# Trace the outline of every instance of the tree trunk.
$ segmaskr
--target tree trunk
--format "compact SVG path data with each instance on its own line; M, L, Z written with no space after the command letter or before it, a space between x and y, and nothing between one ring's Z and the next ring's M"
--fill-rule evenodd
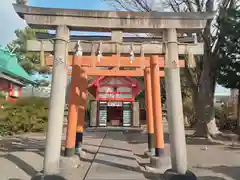
M200 93L199 91L200 99L199 97L198 103L201 104L202 108L200 108L197 110L198 118L196 126L196 130L195 135L199 137L204 137L208 138L209 136L212 137L216 137L220 132L216 124L215 114L214 107L214 98L212 98L214 95L213 91L212 93L209 86L208 88L206 84L204 86L200 86Z
M215 82L215 74L212 67L211 62L212 61L213 61L212 57L209 55L210 53L206 51L210 51L209 50L205 48L205 53L203 59L203 70L201 74L201 76L199 80L199 84L198 105L201 107L197 109L198 115L197 119L198 118L199 118L196 125L196 130L195 135L197 136L209 138L210 137L215 137L220 134L220 132L216 124L215 113L214 106L214 102Z
M231 101L232 109L232 116L237 119L239 116L239 111L238 108L239 110L238 106L240 105L239 103L239 100L236 100L236 97L232 97Z
M238 102L233 105L235 106L237 106L237 127L239 130L240 126L240 88L238 91L238 96L237 100ZM236 104L237 104L238 105L236 105Z
M199 100L198 95L199 97L198 87L196 84L196 88L195 86L192 90L192 102L195 115L196 121L197 122L200 118L201 120L201 111L200 107L201 107L199 103L200 103Z

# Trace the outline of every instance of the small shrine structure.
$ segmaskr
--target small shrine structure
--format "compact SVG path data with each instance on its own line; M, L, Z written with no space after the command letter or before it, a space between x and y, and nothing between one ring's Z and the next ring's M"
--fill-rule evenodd
M20 98L21 93L21 89L27 84L36 84L31 78L28 74L19 64L16 55L12 53L8 50L2 47L0 47L0 94L5 97L7 101L14 102L16 101L19 96Z
M141 83L136 79L132 77L115 77L113 76L109 77L105 76L101 76L92 81L88 86L88 92L92 94L95 97L96 101L91 101L90 120L90 126L135 126L135 127L140 125L139 120L139 103L135 102L135 98L142 90Z

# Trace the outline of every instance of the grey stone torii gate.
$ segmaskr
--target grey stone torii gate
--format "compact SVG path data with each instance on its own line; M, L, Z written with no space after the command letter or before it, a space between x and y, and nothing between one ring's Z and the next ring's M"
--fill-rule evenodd
M35 28L56 29L56 35L54 49L54 60L53 75L49 115L49 122L44 162L44 174L55 174L59 172L59 167L62 125L61 119L63 118L64 110L66 83L62 83L67 79L66 61L68 53L68 45L70 30L84 31L105 32L119 31L137 33L163 33L166 50L165 80L166 84L169 131L171 138L170 145L171 149L172 171L177 175L186 176L187 168L186 146L183 119L181 91L179 69L175 64L178 59L178 51L177 32L200 32L206 25L206 21L213 18L214 13L184 13L162 12L119 12L101 11L79 10L64 9L48 8L30 7L23 4L13 4L16 13L31 27Z

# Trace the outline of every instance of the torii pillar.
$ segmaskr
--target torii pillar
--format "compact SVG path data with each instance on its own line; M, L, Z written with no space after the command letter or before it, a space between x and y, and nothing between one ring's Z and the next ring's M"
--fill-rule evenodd
M83 135L85 123L85 111L86 107L87 91L88 82L87 77L87 73L81 66L82 55L82 51L80 47L78 46L77 52L73 58L72 75L71 79L70 90L68 96L69 109L68 120L67 132L65 146L65 156L70 157L74 155L76 153L80 153L81 151L82 144L83 140Z
M61 146L64 114L65 97L67 80L67 67L68 49L68 45L69 36L70 32L68 27L64 25L58 25L56 32L56 38L54 48L54 53L55 51L54 57L52 78L51 87L51 93L49 106L48 119L48 125L45 149L44 158L44 166L43 170L45 175L59 173L59 166Z
M165 30L164 35L165 44L166 48L165 65L165 75L166 93L167 109L167 113L170 141L170 145L171 159L172 169L165 171L164 175L165 179L170 180L176 180L180 179L189 180L195 180L197 179L194 174L187 170L187 158L186 145L184 125L183 116L183 110L181 88L180 79L179 58L178 51L177 32L175 28Z
M152 155L155 153L154 144L154 126L153 117L152 94L151 88L152 88L151 78L150 69L151 68L147 67L144 70L144 78L145 90L145 94L146 112L147 123L148 139L148 151L145 153L147 156Z

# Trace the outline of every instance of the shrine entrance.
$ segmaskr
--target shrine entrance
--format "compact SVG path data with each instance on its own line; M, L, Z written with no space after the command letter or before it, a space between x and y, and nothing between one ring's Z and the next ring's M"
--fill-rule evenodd
M138 117L133 116L133 109L135 98L142 90L140 82L134 78L130 77L104 77L104 76L96 79L91 82L88 86L88 92L92 94L96 100L96 102L92 101L91 104L91 109L96 109L95 112L91 111L90 117L91 119L90 126L94 127L97 126L123 126L127 127L132 126L139 126L139 121ZM97 116L94 116L94 113L97 113ZM139 113L139 109L135 109L138 111Z
M107 105L107 121L106 126L123 126L123 109L122 102L119 102L115 101L117 102L108 102ZM130 125L132 118L133 117L129 117L129 119L127 119L128 124ZM101 115L100 117L99 115L99 122L102 118ZM132 111L132 108L129 110Z
M122 102L114 101L116 102L99 102L98 115L98 119L97 119L99 127L100 126L123 126L123 109ZM130 116L128 121L130 126L130 123L132 119ZM132 110L131 108L130 111Z
M15 10L22 19L25 19L27 24L31 27L39 29L52 29L56 30L56 34L46 42L34 40L27 45L31 51L40 51L44 57L44 52L53 52L54 58L51 63L53 68L52 74L51 93L46 144L46 149L44 155L44 174L49 175L54 175L59 173L60 169L59 162L60 162L61 140L64 111L65 95L66 91L67 67L72 64L72 70L68 74L72 74L71 85L71 96L69 96L69 111L67 137L65 148L65 156L73 156L76 151L80 152L83 138L85 109L88 84L88 77L96 76L121 77L131 77L144 76L145 80L148 129L149 150L155 148L155 155L150 158L154 164L163 165L165 156L164 149L164 140L163 127L161 119L161 98L159 78L165 76L166 93L169 127L172 169L169 169L164 173L165 179L170 179L189 178L189 173L187 166L187 158L185 134L184 129L180 80L180 74L179 70L180 66L179 55L185 55L190 67L194 66L194 55L203 55L203 44L197 42L198 38L194 37L194 43L187 42L181 43L179 36L192 35L201 31L205 28L208 21L213 19L216 13L200 13L150 12L125 12L97 11L69 9L57 9L34 7L27 6L26 3L14 4ZM112 32L111 40L83 41L79 38L74 38L70 39L70 31L84 31L97 32ZM151 37L150 41L124 42L123 33L148 33L161 35L161 41L156 41L155 37ZM71 63L67 62L68 56L70 52L76 53ZM136 111L137 104L133 102L133 118ZM97 108L91 108L96 117L97 115ZM92 103L96 106L98 102ZM193 63L189 63L191 58ZM106 67L103 71L102 67Z

